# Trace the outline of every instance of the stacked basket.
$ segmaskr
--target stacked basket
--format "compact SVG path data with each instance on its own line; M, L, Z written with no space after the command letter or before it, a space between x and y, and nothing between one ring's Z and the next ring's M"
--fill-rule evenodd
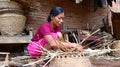
M24 13L21 8L21 5L16 2L12 1L1 1L0 4L0 29L1 35L11 35L11 36L15 35L20 34L23 29L25 25L26 17L22 14Z
M112 54L116 56L120 56L120 40L115 40L117 41L113 41L113 43L111 47L112 49L116 49L116 51L112 51Z

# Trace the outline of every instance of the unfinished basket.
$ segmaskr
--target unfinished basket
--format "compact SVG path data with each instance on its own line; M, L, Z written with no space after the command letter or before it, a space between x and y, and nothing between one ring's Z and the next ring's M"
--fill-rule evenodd
M113 49L120 49L120 40L115 40L117 41L114 41L111 47ZM117 51L112 51L112 54L118 56L120 56L120 50L115 50Z
M13 35L11 36L19 34L23 29L25 25L26 17L23 15L12 13L8 13L0 15L0 31L2 35Z
M51 62L50 61L49 67L92 67L91 64L90 60L85 56L75 55L63 55L55 57Z

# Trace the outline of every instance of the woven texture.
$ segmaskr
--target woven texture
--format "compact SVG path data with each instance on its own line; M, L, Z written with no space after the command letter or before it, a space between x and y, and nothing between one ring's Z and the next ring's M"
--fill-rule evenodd
M111 47L113 49L120 49L120 40L115 40L117 41L114 41ZM118 56L120 56L120 50L116 50L118 51L112 51L112 54Z
M1 1L0 4L0 9L21 9L21 5L18 3L13 1L7 2L9 1Z
M58 56L56 57L50 62L49 67L91 67L91 65L90 61L87 57L83 56L73 55L61 55L63 56Z
M24 15L16 14L8 14L10 13L6 14L0 15L0 31L2 35L12 35L12 36L20 33L23 29L25 25L26 17Z

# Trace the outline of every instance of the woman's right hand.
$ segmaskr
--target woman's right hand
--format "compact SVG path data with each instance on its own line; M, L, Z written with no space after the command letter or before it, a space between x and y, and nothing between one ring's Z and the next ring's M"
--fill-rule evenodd
M53 50L57 50L59 48L55 46L51 46L52 51Z

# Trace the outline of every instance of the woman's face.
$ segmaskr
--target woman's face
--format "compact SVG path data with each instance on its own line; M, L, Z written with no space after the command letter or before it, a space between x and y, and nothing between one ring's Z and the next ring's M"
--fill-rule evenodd
M62 24L64 16L64 13L60 13L60 14L54 17L53 15L51 18L51 22L53 23L53 27L60 26L60 24Z

